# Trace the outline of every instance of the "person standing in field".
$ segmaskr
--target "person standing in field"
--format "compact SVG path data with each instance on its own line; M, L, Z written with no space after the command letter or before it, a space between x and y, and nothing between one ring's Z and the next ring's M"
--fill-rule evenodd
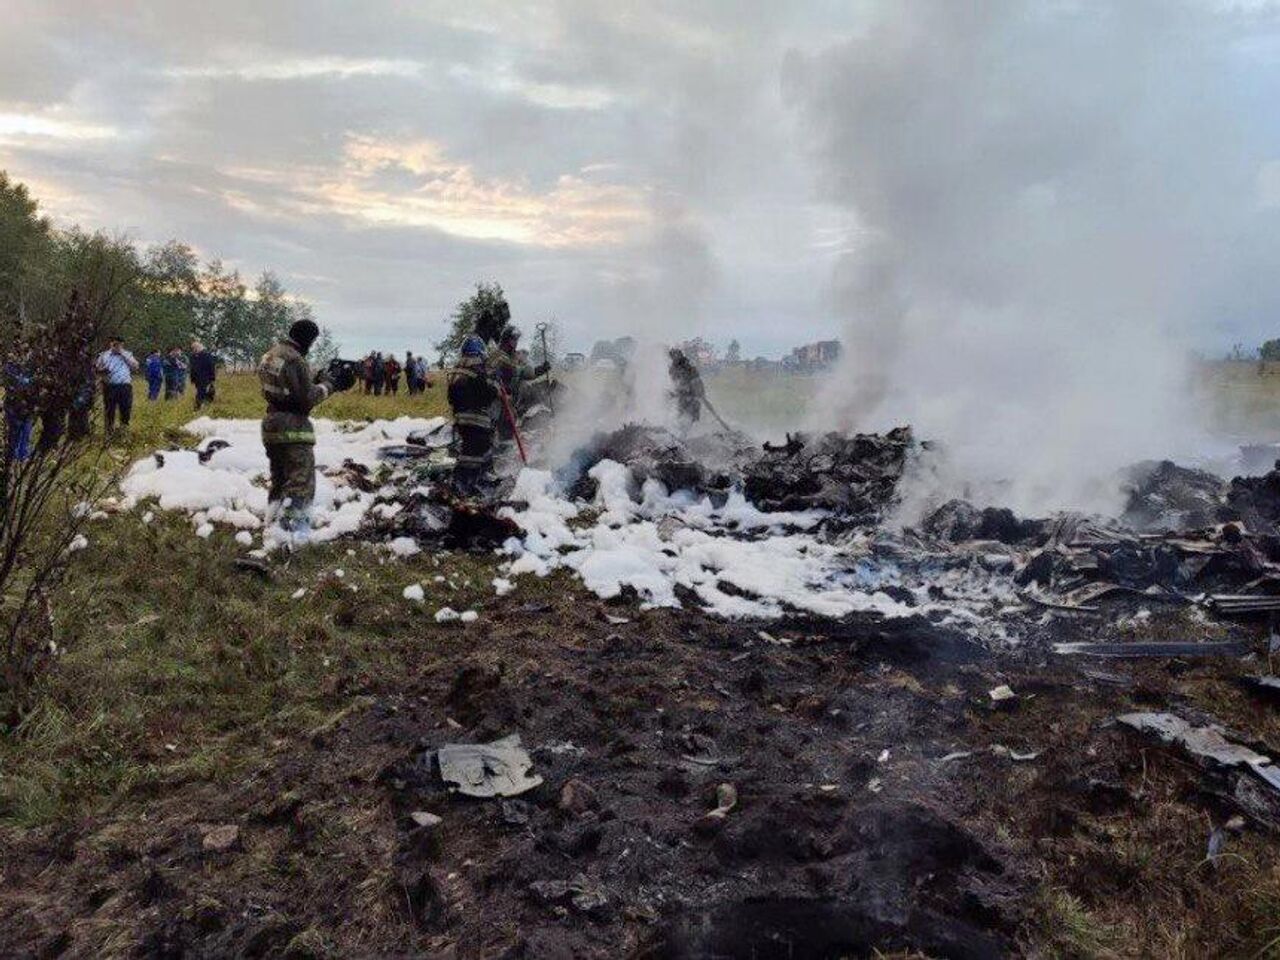
M159 350L152 349L145 359L145 375L148 387L148 401L158 401L165 379L165 362Z
M394 354L389 354L386 359L385 364L385 368L386 388L389 395L397 395L399 387L401 372L401 367Z
M315 496L316 478L314 448L316 440L314 426L309 416L313 408L334 393L354 386L354 372L341 367L334 381L326 370L314 376L305 356L319 335L319 329L312 320L300 320L291 326L287 337L274 344L262 358L257 371L267 408L262 424L262 437L270 469L268 520L279 520L281 528L305 539L310 530L310 509Z
M380 352L373 353L371 369L372 374L373 392L375 396L382 396L386 372L383 358Z
M68 428L67 435L70 440L77 441L88 437L91 431L91 420L93 411L96 382L93 364L86 358L81 377L81 385L72 401L68 414L67 422Z
M34 427L33 394L32 378L18 362L11 361L4 364L3 373L5 428L5 449L7 457L19 462L27 460L31 452L31 440Z
M118 418L121 429L127 429L130 425L133 402L132 376L139 368L139 364L130 352L125 349L123 339L115 336L108 341L108 348L98 356L95 367L103 380L104 414L104 430L108 436L115 431Z
M171 400L185 393L187 365L179 347L172 347L168 352L164 361L164 383L165 387L164 396L166 400Z
M420 391L418 383L418 372L415 359L411 351L406 351L405 355L405 359L403 367L405 376L407 393L411 396L416 396Z
M458 364L449 374L448 399L453 415L454 432L457 445L453 481L455 489L462 495L475 493L492 463L494 427L491 409L499 393L486 367L486 346L478 335L469 335L462 345Z
M198 410L206 404L213 401L215 393L216 369L216 361L212 353L199 341L193 341L191 347L190 371L191 379L196 391L195 400L195 409Z
M686 434L700 420L705 388L698 370L682 350L673 348L669 352L669 374L673 388L668 395L675 402L678 423L681 434Z

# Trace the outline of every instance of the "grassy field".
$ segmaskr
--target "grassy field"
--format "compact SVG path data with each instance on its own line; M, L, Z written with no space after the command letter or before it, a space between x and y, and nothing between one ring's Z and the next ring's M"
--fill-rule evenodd
M1255 362L1224 362L1205 365L1201 371L1200 388L1208 424L1216 431L1225 435L1272 441L1280 440L1280 364L1259 364Z
M198 541L185 517L161 514L147 526L132 512L95 524L59 604L59 630L67 652L42 704L15 736L0 738L0 821L18 825L43 824L185 776L231 776L261 747L285 729L303 730L346 702L351 692L422 644L418 637L437 628L399 596L405 584L444 568L455 584L474 583L438 600L457 606L483 604L492 562L461 555L388 564L371 547L339 545L310 549L281 567L272 583L236 571L230 562L240 551L226 532ZM1216 365L1205 372L1215 419L1225 427L1257 433L1280 421L1280 369L1260 377L1254 364ZM729 418L763 408L780 428L795 424L816 381L735 372L710 379L709 390ZM113 444L121 463L191 439L182 429L195 415L191 395L173 402L137 400L132 430ZM337 420L445 414L445 393L438 383L423 396L372 397L354 391L330 399L317 413ZM259 417L263 408L254 376L240 373L220 379L217 400L202 414L230 418ZM309 591L301 601L289 599L298 588Z
M425 558L388 564L371 548L342 545L311 549L278 568L272 583L234 570L232 559L244 551L222 530L207 542L195 538L188 519L160 512L150 525L136 512L118 514L89 527L90 547L78 555L57 606L59 640L67 650L38 707L15 734L0 738L0 822L26 826L47 823L191 777L229 777L285 731L305 729L348 701L351 692L421 644L421 635L436 627L400 597L404 585L422 577L430 582L442 569ZM136 401L132 429L112 442L121 463L160 448L192 442L182 428L195 416L191 394L175 401ZM443 391L437 388L420 397L367 397L353 393L332 398L319 412L338 419L437 415L444 411ZM213 417L260 417L264 408L253 376L235 375L221 378L216 402L201 412ZM442 566L460 589L432 599L465 608L492 594L473 557L446 557ZM303 600L290 599L299 588L308 591Z
M322 742L338 722L372 705L416 699L416 678L475 646L480 654L494 633L510 633L519 644L531 628L493 613L503 604L569 603L582 591L563 576L521 579L515 595L498 601L491 586L495 558L449 552L391 561L386 554L367 544L322 545L274 562L269 578L235 568L233 561L244 552L224 529L208 540L196 539L189 520L160 512L149 525L140 510L115 514L90 526L90 547L76 555L72 574L56 603L59 640L67 649L37 708L18 729L0 738L0 840L76 831L87 845L103 845L164 806L231 791L264 768ZM1170 945L1197 927L1171 906L1174 920L1158 942L1151 939L1151 919L1164 909L1156 902L1088 903L1046 882L1037 910L1043 929L1039 956L1150 956L1153 942ZM1206 370L1212 413L1222 424L1263 433L1280 421L1280 372L1260 377L1254 365L1219 366ZM1213 906L1215 925L1247 939L1249 951L1230 955L1275 956L1274 904L1280 903L1280 875L1260 871L1249 894ZM792 425L815 382L734 375L709 381L709 390L730 418L757 405L769 408L780 427ZM1202 839L1200 823L1109 822L1126 857L1145 862L1169 856L1168 863L1199 858ZM122 462L190 439L182 426L194 416L190 395L184 400L136 405L133 430L114 444ZM338 420L444 413L444 395L439 385L422 397L375 398L352 393L331 399L318 413ZM228 375L209 417L259 417L263 409L253 377ZM360 806L332 805L323 836L351 857L368 844ZM302 856L264 861L251 867L280 885L316 867ZM477 610L482 616L474 631L432 619L438 606ZM107 926L95 934L108 955L130 955ZM402 589L411 582L422 582L428 601L419 607L402 599ZM1200 940L1162 955L1196 956ZM1187 849L1173 859L1161 846L1173 838ZM1099 841L1099 863L1114 845Z
M240 373L221 376L217 385L216 400L198 413L194 409L193 391L188 390L186 396L170 401L146 401L144 386L136 385L132 427L127 436L120 439L121 445L144 454L169 443L190 441L182 428L198 415L219 418L260 418L265 409L256 377L251 374ZM447 414L447 401L444 388L438 383L421 396L410 397L403 389L398 395L378 397L364 395L355 390L333 396L316 410L316 416L339 420L363 420L404 416L427 417Z

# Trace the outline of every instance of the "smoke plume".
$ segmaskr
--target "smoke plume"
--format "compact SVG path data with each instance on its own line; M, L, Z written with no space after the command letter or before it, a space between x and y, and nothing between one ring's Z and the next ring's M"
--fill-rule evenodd
M1227 302L1240 279L1235 251L1258 231L1258 161L1230 95L1233 20L1198 4L1148 0L1032 4L1003 0L974 4L926 0L882 5L859 35L813 55L787 54L782 85L801 117L818 165L821 194L849 210L853 223L833 287L833 305L843 318L846 356L813 409L813 425L874 429L905 421L945 445L967 493L1030 511L1064 507L1107 508L1117 491L1108 474L1140 458L1184 453L1200 441L1187 357L1197 329Z

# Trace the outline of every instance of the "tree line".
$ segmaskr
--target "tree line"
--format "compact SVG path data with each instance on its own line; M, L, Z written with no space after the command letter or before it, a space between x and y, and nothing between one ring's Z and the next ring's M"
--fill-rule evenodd
M53 226L27 188L0 171L0 319L14 333L41 323L63 310L71 291L93 286L106 274L118 283L101 335L119 335L135 349L185 347L197 339L227 363L238 364L254 363L281 332L298 319L314 319L311 305L290 296L278 277L268 269L251 282L216 258L203 263L191 246L176 240L145 249L123 237ZM326 360L338 351L327 330L313 349L318 359Z

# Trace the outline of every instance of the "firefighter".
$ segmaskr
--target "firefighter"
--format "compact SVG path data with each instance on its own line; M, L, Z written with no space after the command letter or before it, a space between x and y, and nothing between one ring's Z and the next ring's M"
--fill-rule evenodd
M687 432L700 420L705 388L698 370L681 350L673 348L669 352L669 374L673 388L668 395L674 400L677 410L677 420L682 432Z
M529 364L519 348L520 331L513 325L508 324L503 330L496 346L489 353L489 363L497 384L506 392L514 415L523 409L521 398L523 384L545 374L551 367L545 362L535 367ZM512 438L512 429L505 416L500 416L498 423L498 434L504 441Z
M314 427L309 417L311 410L334 392L348 389L354 384L354 375L344 367L332 379L326 371L314 376L305 356L320 333L317 324L303 319L291 325L288 335L270 348L259 363L258 374L268 411L262 422L262 436L270 467L270 480L268 520L279 518L282 528L305 538L310 528L310 509L315 493Z
M486 366L486 346L478 335L470 335L463 343L458 364L449 374L448 397L453 414L455 439L457 444L456 461L453 476L455 489L464 494L474 493L491 464L494 428L491 409L499 394Z

